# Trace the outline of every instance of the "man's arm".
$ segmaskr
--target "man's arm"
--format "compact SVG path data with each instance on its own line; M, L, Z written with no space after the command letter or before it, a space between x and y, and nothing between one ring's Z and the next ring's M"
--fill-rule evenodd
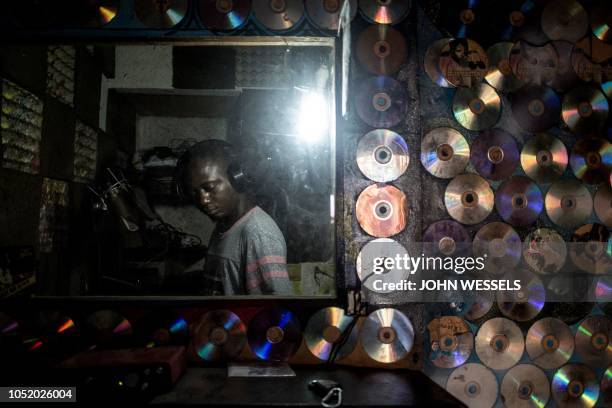
M283 238L261 231L251 231L246 238L246 244L247 250L246 259L245 282L246 290L249 295L264 295L268 294L281 295L292 295L292 290L288 275L286 261L286 246Z

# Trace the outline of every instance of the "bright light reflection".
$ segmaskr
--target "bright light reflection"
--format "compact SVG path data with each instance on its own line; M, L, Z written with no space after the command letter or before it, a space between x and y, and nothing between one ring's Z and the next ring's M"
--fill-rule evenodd
M297 133L302 140L307 143L317 143L323 139L329 129L329 111L327 101L324 96L318 93L306 91L302 96L298 114L297 127Z

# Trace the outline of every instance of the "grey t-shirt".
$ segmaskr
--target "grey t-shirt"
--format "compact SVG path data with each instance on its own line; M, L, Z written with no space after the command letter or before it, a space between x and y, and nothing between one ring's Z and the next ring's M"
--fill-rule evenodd
M288 276L286 262L286 244L282 233L273 219L257 205L249 211L224 233L220 233L215 229L212 234L204 267L204 295L249 295L272 294L290 295L292 291Z

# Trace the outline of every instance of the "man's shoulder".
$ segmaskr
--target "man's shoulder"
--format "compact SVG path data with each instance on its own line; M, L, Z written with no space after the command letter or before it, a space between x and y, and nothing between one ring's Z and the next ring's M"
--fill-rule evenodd
M244 224L243 228L243 232L248 235L271 235L276 236L280 235L282 238L282 233L273 218L262 209L259 207L255 207L251 210L252 212Z

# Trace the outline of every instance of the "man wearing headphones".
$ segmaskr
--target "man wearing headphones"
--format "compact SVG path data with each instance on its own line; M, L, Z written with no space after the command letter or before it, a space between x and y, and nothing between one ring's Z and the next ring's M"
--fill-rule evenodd
M246 192L249 181L242 171L231 145L225 141L213 139L194 144L181 158L178 164L178 182L187 196L191 197L196 206L217 224L210 239L204 269L204 295L288 295L292 293L286 266L286 244L282 233L273 219L252 201Z

